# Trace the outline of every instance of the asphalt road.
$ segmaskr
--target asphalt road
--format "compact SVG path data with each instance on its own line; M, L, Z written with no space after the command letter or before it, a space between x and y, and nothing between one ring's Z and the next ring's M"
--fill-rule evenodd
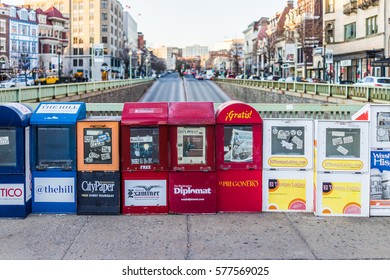
M157 102L200 101L209 101L217 103L223 103L231 99L227 94L214 83L208 80L197 80L191 75L181 78L178 73L172 73L160 78L156 81L139 101L144 102Z
M390 260L390 245L390 217L372 217L368 218L344 217L317 217L309 213L238 213L232 214L220 213L213 215L141 215L97 216L57 215L31 215L24 219L0 219L0 260L7 260L354 260L361 259Z

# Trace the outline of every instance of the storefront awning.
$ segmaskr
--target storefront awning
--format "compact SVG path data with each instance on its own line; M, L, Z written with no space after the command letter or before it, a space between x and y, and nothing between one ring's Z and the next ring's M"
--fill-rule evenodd
M372 62L371 65L373 67L390 67L390 58L387 58L378 60Z

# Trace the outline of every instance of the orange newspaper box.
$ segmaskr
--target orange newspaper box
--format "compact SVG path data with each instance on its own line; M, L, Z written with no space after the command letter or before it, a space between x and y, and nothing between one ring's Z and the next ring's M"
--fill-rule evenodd
M217 177L217 211L222 212L261 212L262 208L262 120L258 112L252 107L240 101L230 101L222 104L216 111L216 155Z
M188 213L216 213L216 188L215 165L215 127L214 104L211 102L173 102L169 104L168 124L169 128L170 149L169 182L169 211L173 213L185 214Z
M77 214L94 215L116 215L120 214L120 177L119 154L119 127L120 117L88 117L77 122L77 208Z
M168 103L164 102L129 102L124 104L124 108L122 113L121 130L121 157L122 179L122 214L168 214L168 201L167 197L168 183L168 129L167 125L168 111Z

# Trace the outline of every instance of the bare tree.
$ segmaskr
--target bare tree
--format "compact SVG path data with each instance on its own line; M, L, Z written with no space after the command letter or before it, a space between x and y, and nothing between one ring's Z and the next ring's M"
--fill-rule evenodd
M243 46L242 42L235 40L234 42L233 40L232 46L230 51L231 55L230 59L229 59L232 64L233 64L233 68L236 75L239 73L239 67L243 50Z

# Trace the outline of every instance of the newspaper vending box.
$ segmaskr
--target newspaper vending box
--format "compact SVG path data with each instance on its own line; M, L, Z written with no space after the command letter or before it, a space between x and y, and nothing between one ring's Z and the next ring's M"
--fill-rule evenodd
M191 213L216 213L216 185L215 162L215 123L214 106L212 102L173 102L169 104L168 124L169 128L170 149L169 182L169 211L173 213L178 213L182 214Z
M222 212L260 212L262 209L262 119L256 110L252 107L240 101L230 101L223 104L217 109L216 116L216 144L217 188L217 211Z
M168 209L168 131L167 123L168 121L168 103L164 102L129 102L124 104L121 123L121 154L122 186L122 214L168 214Z
M19 103L0 104L0 217L4 217L25 218L31 211L31 175L29 157L30 132L29 124L30 118L32 114L32 110L28 107Z
M32 213L57 213L59 214L76 213L76 125L77 121L86 117L86 107L85 103L77 102L45 102L39 104L32 116L30 121L31 125L31 165L33 182L32 203Z
M263 154L263 211L303 212L313 212L313 166L314 156L313 152L314 138L314 124L313 120L303 119L263 119L263 126L264 147Z
M96 215L116 215L120 213L120 180L119 157L119 127L120 117L90 117L77 122L77 184L77 214Z
M368 122L348 121L316 121L315 138L316 159L315 190L315 214L323 216L327 215L340 216L369 216L369 141L370 135Z
M370 125L370 155L371 159L370 174L370 216L390 216L390 106L382 104L368 104L352 116L352 120L369 121Z

